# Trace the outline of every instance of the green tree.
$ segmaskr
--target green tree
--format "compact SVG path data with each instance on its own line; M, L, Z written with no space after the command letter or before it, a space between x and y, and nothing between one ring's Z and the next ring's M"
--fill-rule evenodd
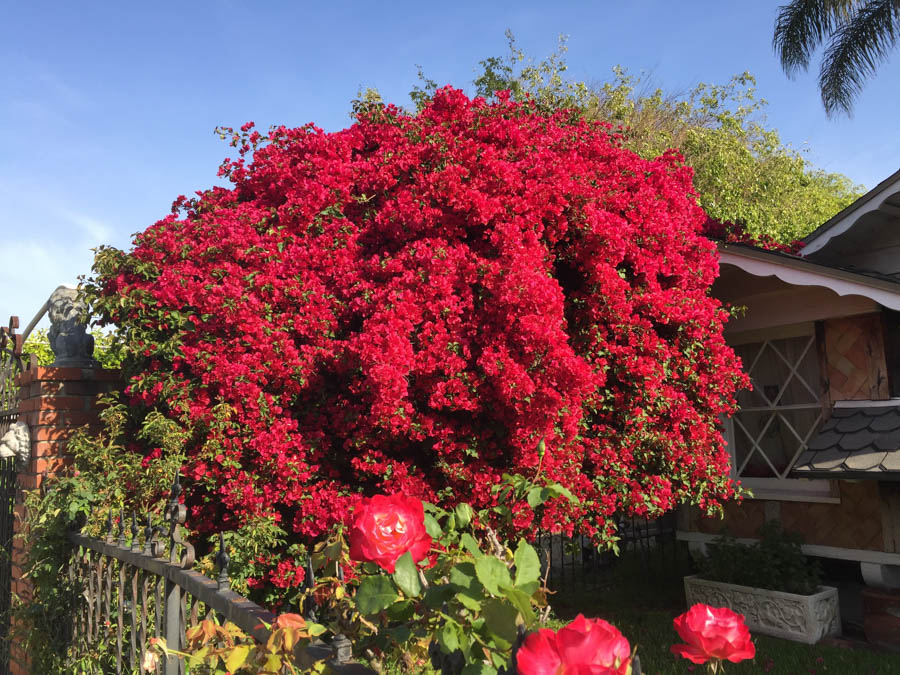
M566 41L562 36L556 51L541 62L530 61L517 46L513 35L508 31L509 51L505 57L491 57L480 62L480 70L474 81L476 93L489 99L501 90L509 90L515 100L531 97L545 109L571 109L589 118L609 122L626 146L644 157L656 157L671 148L677 148L694 171L699 203L712 218L742 224L752 235L766 235L784 243L803 236L863 194L863 187L852 183L846 176L815 169L799 151L782 142L777 131L766 126L764 111L767 101L756 97L754 77L748 73L739 74L723 85L700 84L686 93L669 93L650 85L646 77L634 76L622 67L614 67L611 81L595 85L566 78ZM420 82L410 94L419 107L436 87L419 69Z
M773 45L785 72L790 76L808 69L812 53L820 46L826 44L819 72L819 85L824 106L828 115L852 114L852 102L861 91L867 79L872 76L896 46L900 30L900 0L794 0L780 7L774 30Z

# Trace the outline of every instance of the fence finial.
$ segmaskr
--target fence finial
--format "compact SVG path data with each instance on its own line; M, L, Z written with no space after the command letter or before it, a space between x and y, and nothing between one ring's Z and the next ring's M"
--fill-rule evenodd
M139 536L140 531L137 523L137 519L136 512L132 511L131 526L130 530L131 534L131 551L140 551Z
M112 510L110 509L107 514L106 531L106 542L112 544L114 537L114 526L112 514Z
M146 555L152 555L153 526L152 525L150 512L148 510L147 515L147 523L144 529L144 539L145 537L143 552Z
M182 491L182 487L180 483L180 469L176 471L170 493L170 499L169 497L170 504L173 502L177 503Z
M223 532L219 531L219 549L215 557L215 563L218 570L217 584L220 591L230 589L230 582L228 573L228 569L230 562L230 557L227 552Z
M124 509L120 507L119 519L118 528L118 546L124 548L125 544L125 524Z
M304 586L307 592L303 602L304 616L308 621L317 622L315 610L315 599L313 593L316 584L314 571L311 556L307 555L306 572L304 582Z
M187 507L179 502L182 489L180 482L180 468L176 473L173 482L168 505L165 512L165 519L169 524L169 562L174 563L180 563L183 569L189 569L194 565L195 554L193 545L183 539L180 530L180 525L185 523L187 515ZM183 548L183 554L179 554L178 547Z

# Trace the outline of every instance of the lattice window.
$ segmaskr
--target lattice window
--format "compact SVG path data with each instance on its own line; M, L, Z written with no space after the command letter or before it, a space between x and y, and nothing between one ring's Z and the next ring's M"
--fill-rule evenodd
M740 356L752 383L752 389L742 391L738 397L740 409L731 420L731 445L735 475L740 478L759 479L784 479L823 421L822 392L814 334L776 338L735 346L735 352Z

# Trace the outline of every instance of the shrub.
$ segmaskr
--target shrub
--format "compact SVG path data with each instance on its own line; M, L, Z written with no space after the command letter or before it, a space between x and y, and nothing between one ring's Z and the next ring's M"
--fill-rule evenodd
M478 509L496 503L495 487L505 472L563 484L579 499L550 498L537 520L524 493L513 507L515 532L579 529L602 543L615 541L614 512L655 516L681 502L693 502L712 514L736 494L717 419L734 408L734 392L745 380L721 333L727 313L708 291L718 271L714 246L699 233L706 219L691 188L691 173L673 152L648 161L623 148L608 127L564 111L549 113L501 97L492 104L445 87L415 116L378 104L360 105L352 127L328 134L311 125L259 134L249 124L231 137L241 156L222 165L221 174L233 183L175 201L172 214L136 236L131 252L100 248L88 292L102 323L114 323L128 352L126 399L136 424L153 411L183 426L189 501L209 530L235 529L254 519L268 519L283 529L287 542L316 538L342 518L362 494L400 492L450 507L464 498ZM257 583L285 589L302 580L301 563L277 555L259 562L268 569ZM163 450L140 443L132 448L155 463Z
M698 557L700 575L705 579L784 592L809 595L817 592L821 579L821 574L818 564L802 555L800 535L785 533L778 521L768 521L761 530L761 540L751 545L740 544L733 536L723 535L707 548L707 555Z

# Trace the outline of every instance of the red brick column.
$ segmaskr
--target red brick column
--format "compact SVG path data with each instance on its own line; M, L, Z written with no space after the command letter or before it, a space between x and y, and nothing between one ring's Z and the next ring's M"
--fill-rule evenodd
M31 436L31 454L27 465L19 474L20 495L17 499L14 528L16 535L20 534L25 523L24 492L37 489L46 478L59 473L72 462L65 445L75 430L86 426L93 431L99 428L97 396L114 389L120 378L119 372L100 368L54 367L30 366L17 377L19 388L19 419L28 425ZM31 596L30 584L22 577L24 554L21 540L17 536L14 540L12 567L12 592L27 603ZM16 627L12 626L13 641L10 673L14 675L28 673L26 657L16 643Z

